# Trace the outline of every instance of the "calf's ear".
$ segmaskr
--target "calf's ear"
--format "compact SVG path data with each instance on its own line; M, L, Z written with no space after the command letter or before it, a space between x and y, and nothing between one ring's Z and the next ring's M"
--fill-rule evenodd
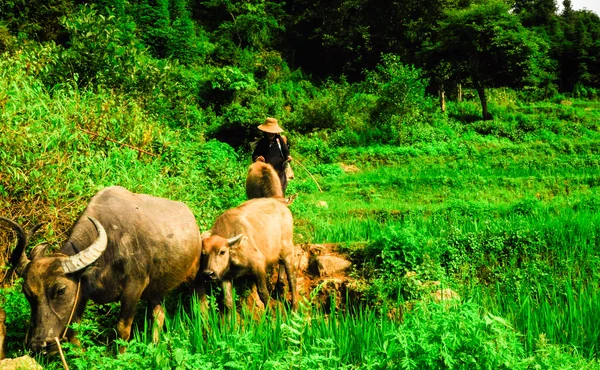
M201 234L201 239L203 240L209 238L212 234L212 232L211 231L207 231Z
M42 258L45 256L49 246L47 243L41 243L34 247L30 254L31 256L31 260Z
M227 243L230 248L234 248L238 246L247 240L247 237L242 234L239 234L231 238L227 239Z

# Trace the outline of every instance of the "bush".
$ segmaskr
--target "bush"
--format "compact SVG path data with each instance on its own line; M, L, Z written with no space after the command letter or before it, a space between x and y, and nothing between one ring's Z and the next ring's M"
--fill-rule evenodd
M8 356L11 357L11 354L23 354L25 347L25 340L29 325L30 307L25 297L21 292L22 279L18 279L10 288L0 288L0 306L5 310L6 314L7 337L6 338Z
M377 97L375 106L371 112L370 122L379 142L384 143L410 143L415 142L410 138L421 129L416 127L412 133L405 128L421 124L427 125L427 119L423 119L422 114L432 112L433 104L431 98L426 95L426 88L429 82L423 76L420 70L411 66L404 65L397 55L387 54L382 57L381 63L375 70L367 72L363 86L364 90Z
M403 324L394 337L390 338L388 345L384 352L387 358L385 368L423 369L458 368L497 369L523 369L527 368L523 358L524 350L517 333L508 323L501 318L488 313L481 314L478 307L471 303L447 304L417 303L415 309L405 314Z

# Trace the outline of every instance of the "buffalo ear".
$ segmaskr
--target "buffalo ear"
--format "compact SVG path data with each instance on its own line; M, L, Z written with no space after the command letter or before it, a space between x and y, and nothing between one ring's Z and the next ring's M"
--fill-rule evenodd
M31 252L31 260L34 260L39 258L43 258L45 255L50 244L46 243L41 243L42 244L38 244L36 247L35 246Z
M234 248L240 245L247 240L247 237L242 234L239 234L231 238L227 239L227 243L230 248Z
M201 234L201 239L203 240L208 238L212 235L212 231L207 231Z

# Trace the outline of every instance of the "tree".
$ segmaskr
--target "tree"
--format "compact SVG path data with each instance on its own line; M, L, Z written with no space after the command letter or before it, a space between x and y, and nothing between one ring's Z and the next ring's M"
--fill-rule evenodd
M567 10L565 1L565 9L561 16L561 32L554 36L555 52L554 50L555 57L558 61L560 74L560 85L563 91L572 91L577 87L581 88L582 86L595 87L600 87L600 43L596 40L600 40L600 17L591 11L581 10L579 11Z
M394 1L364 0L291 0L286 2L286 11L289 16L288 34L290 47L295 59L301 67L322 78L345 74L351 82L363 78L362 70L375 68L384 54L400 55L404 63L417 64L416 53L430 36L438 21L444 17L447 10L470 2L472 0L416 0Z
M563 9L561 15L564 18L568 20L569 19L570 19L573 13L572 3L571 0L563 0Z
M548 25L553 17L555 17L557 10L556 0L515 0L514 7L513 6L514 12L520 16L522 24L527 27L542 26Z
M17 35L42 42L52 40L61 43L66 42L66 32L59 22L60 18L73 12L76 7L75 2L67 0L15 0L13 1L0 1L0 24L7 27L13 35Z
M374 55L370 47L369 18L375 18L376 7L370 8L370 0L292 0L285 3L285 10L288 15L286 49L288 55L295 60L297 64L317 77L325 78L331 76L338 76L343 73L349 76L350 80L362 79L362 68L374 67L380 58L379 54Z
M152 55L158 58L166 58L168 55L168 47L171 29L170 26L169 0L141 0L133 5L133 11L135 15L139 32L139 36L145 45L149 46Z
M447 18L441 21L431 42L426 45L424 53L430 65L438 64L448 79L459 81L469 80L478 93L481 102L483 119L492 119L487 106L485 88L496 86L509 86L518 87L524 85L527 78L540 74L540 60L545 52L544 43L532 32L524 28L517 17L509 12L510 8L502 1L493 0L488 2L470 5L467 9L450 10L447 14Z
M194 18L206 29L214 35L215 43L225 45L229 48L249 48L256 50L272 49L279 39L280 32L284 30L282 19L284 15L282 5L274 1L260 0L237 1L233 0L209 0L199 2L193 6Z

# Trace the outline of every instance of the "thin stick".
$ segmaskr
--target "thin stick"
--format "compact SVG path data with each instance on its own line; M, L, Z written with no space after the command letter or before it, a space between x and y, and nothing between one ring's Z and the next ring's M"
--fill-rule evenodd
M69 370L69 368L63 353L59 338L58 337L54 337L54 339L57 345L59 352L61 358L62 364L65 370Z
M323 191L318 183L314 177L306 167L296 159L294 158L293 162L294 162L300 165L309 175L315 183L317 186L320 192L324 192Z
M112 139L108 137L104 137L104 140L108 140L109 141L129 148L137 151L144 154L156 157L160 157L158 155L144 150L125 143L122 143L116 140ZM102 135L82 128L78 128L83 132L97 137L99 137Z

